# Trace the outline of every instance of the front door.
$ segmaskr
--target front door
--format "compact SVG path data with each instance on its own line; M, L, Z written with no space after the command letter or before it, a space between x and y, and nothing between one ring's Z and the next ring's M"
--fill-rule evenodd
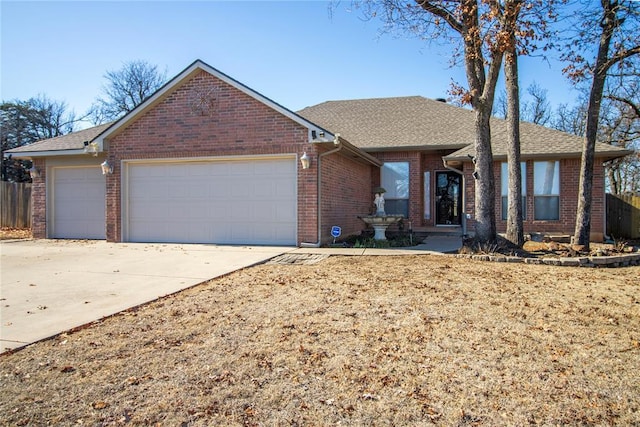
M454 172L436 172L436 186L435 190L436 210L436 225L461 225L462 203L462 193L461 188L462 179L461 175Z

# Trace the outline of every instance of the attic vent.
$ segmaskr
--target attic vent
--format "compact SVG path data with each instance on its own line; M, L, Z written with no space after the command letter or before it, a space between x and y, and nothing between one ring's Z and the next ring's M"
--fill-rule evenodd
M447 100L444 98L436 98L435 100L439 102L447 103Z

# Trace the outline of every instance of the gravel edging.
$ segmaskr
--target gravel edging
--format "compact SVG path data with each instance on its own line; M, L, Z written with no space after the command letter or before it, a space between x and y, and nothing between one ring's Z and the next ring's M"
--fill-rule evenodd
M481 261L517 263L548 265L571 267L603 267L612 268L634 266L640 265L640 253L635 253L631 254L624 254L612 256L595 256L548 258L525 258L513 256L495 255L459 254L452 255L457 258L464 258Z

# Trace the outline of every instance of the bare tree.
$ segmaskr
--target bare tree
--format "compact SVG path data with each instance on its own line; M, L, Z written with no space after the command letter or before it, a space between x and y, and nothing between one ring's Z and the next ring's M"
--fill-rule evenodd
M160 72L156 66L141 60L137 60L124 63L121 69L113 71L108 71L105 75L107 82L103 88L103 96L97 99L90 111L92 122L98 124L116 119L131 111L158 90L166 81L166 72Z
M590 242L593 172L595 157L595 145L598 135L598 130L603 94L607 77L612 74L624 75L628 69L638 69L637 57L640 52L640 10L632 0L601 0L599 7L595 10L588 7L576 15L580 20L579 33L562 57L571 63L564 70L576 82L591 78L581 165L576 223L574 234L574 243L588 248ZM593 62L589 62L582 53L593 45L597 45L597 52ZM598 25L592 25L596 21Z
M520 134L519 130L521 117L518 65L518 56L531 54L539 48L538 43L543 43L545 51L551 37L548 27L557 18L555 14L556 0L541 1L537 0L505 0L503 5L504 11L500 16L502 27L502 42L505 52L505 82L507 98L507 115L508 137L507 157L508 161L508 201L506 239L519 246L524 245L524 233L522 213L522 187L520 145ZM534 102L529 107L526 103L523 109L530 111L532 121L539 123L543 121L544 111L549 109L545 94L535 84L528 87L528 93L534 98Z
M532 100L524 104L522 117L524 121L546 126L550 124L552 115L552 109L547 97L547 90L542 88L535 82L527 87L527 93L532 99Z
M496 96L493 111L494 116L499 118L506 119L508 115L507 97L505 89L503 90Z
M0 106L0 131L2 166L2 180L19 182L26 181L30 179L26 170L30 163L4 157L5 151L44 139L56 137L73 131L76 123L83 118L77 118L73 112L68 111L66 103L52 100L44 95L39 95L26 101L15 100L8 102L3 102Z
M612 194L621 194L630 193L634 194L640 190L640 159L637 154L640 153L640 119L633 107L633 100L620 100L608 98L603 101L603 105L598 135L598 141L636 151L636 156L628 156L610 161L605 167L607 179L608 189Z
M612 160L605 165L607 185L607 190L613 194L640 193L640 133L640 118L628 102L637 103L637 98L621 101L607 95L609 89L605 88L605 94L602 101L597 138L599 142L625 148L636 152L636 154ZM585 133L586 121L587 100L583 99L575 107L570 107L565 104L560 105L552 116L551 122L553 127L561 131L584 137ZM636 93L634 97L640 97L640 93Z
M521 191L522 183L520 163L521 162L519 125L520 121L520 101L518 71L518 43L516 34L522 2L518 0L506 0L505 5L505 10L502 17L505 33L505 82L507 97L507 115L508 137L507 158L508 180L507 205L507 216L506 239L521 247L524 243L524 232L522 212L522 202Z
M584 136L586 123L586 101L584 101L575 106L572 107L567 104L560 104L556 110L551 120L551 127L564 132L579 136Z
M548 91L534 81L534 82L527 87L525 96L520 95L521 102L520 113L520 120L537 124L544 126L553 126L552 121L554 114L547 96ZM494 106L494 115L504 119L508 119L508 111L506 91L502 91L496 98Z

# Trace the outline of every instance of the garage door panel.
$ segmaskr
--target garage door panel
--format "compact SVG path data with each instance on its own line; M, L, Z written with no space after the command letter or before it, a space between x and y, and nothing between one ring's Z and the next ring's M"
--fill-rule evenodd
M221 181L214 181L208 183L207 192L203 195L209 197L209 199L223 199L228 197L229 193L229 188L223 185L221 185ZM194 195L197 196L197 194Z
M296 191L295 184L282 180L277 180L274 182L275 190L274 192L277 197L284 197L282 198L288 197L291 193Z
M139 185L133 186L130 190L130 197L135 198L143 198L146 200L165 200L168 194L166 187L158 186L154 185L157 180L155 179L146 179L144 180L140 180L136 183Z
M294 159L265 159L258 160L167 163L130 165L128 177L128 223L127 240L138 241L200 243L242 243L291 245L296 243L296 203L297 199L296 168Z
M105 177L101 173L100 168L96 166L89 167L53 168L53 227L51 237L62 238L104 239L106 235L105 218L106 188Z
M232 200L240 200L249 196L253 195L251 190L245 180L240 178L240 176L230 176L228 184L228 190L227 196Z
M292 212L292 211L281 206L276 206L276 217L278 222L284 224L288 224L288 223L297 221L297 216L296 212Z

